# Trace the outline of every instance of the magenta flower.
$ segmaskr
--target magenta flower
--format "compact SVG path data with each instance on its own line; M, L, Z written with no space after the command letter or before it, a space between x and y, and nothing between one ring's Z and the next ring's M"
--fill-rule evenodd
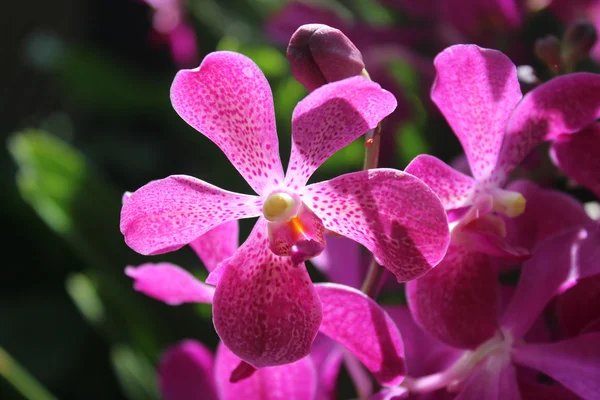
M411 175L392 169L378 169L347 174L328 181L306 186L308 178L329 156L370 129L393 110L396 103L393 96L365 78L356 77L326 85L316 90L297 105L293 115L293 141L288 173L284 176L279 156L271 91L263 74L253 62L244 56L227 51L208 55L198 69L179 71L172 86L171 95L173 106L181 117L216 143L259 196L245 195L226 191L189 176L178 175L151 182L133 193L121 211L121 230L128 246L143 254L159 254L178 249L220 224L242 218L261 216L246 242L211 274L208 282L217 286L214 299L214 325L225 345L241 358L258 367L288 363L306 355L317 332L321 317L321 305L302 262L320 253L324 245L323 232L327 229L357 241L372 251L377 261L393 272L399 280L412 279L426 272L442 259L449 241L447 220L437 196L421 181Z
M510 218L518 216L524 211L526 202L523 196L517 192L501 189L514 169L533 148L544 140L551 140L561 134L576 132L594 122L600 115L600 75L584 73L572 74L554 79L538 87L522 98L514 64L503 54L495 50L483 49L473 45L457 45L444 50L434 61L438 74L432 92L432 99L436 103L461 142L473 174L473 178L453 169L435 157L422 155L414 159L405 170L426 182L440 198L445 208L459 224L453 233L453 238L474 250L516 261L528 257L525 249L509 246L505 239L505 225L494 214L500 214Z
M534 336L524 336L530 331L546 306L556 296L579 281L597 276L600 271L597 260L600 237L598 226L589 226L585 228L574 228L549 238L536 248L531 259L524 263L518 285L506 307L487 302L488 314L499 316L496 323L498 328L480 345L463 353L457 361L443 371L415 379L409 377L402 386L413 393L428 393L442 388L459 392L457 399L479 399L496 398L500 399L543 398L543 389L530 380L529 370L515 367L522 366L542 372L583 399L596 399L600 391L597 378L600 374L600 348L596 345L600 339L600 333L585 331L575 337L552 343L536 343ZM438 331L445 328L453 332L456 321L437 319L441 326L433 333L427 325L421 325L424 330L452 346ZM458 320L464 317L469 302L478 300L465 295L462 304L454 303L454 317ZM409 304L414 316L421 312L415 301L409 288ZM470 278L463 275L464 285L479 286L476 274ZM441 305L441 300L432 299L433 307ZM520 389L518 383L525 382L526 389ZM480 268L485 271L490 266L481 264ZM436 273L444 265L440 264L432 273ZM487 316L480 320L487 326ZM468 336L458 340L469 341ZM531 396L525 398L525 391Z

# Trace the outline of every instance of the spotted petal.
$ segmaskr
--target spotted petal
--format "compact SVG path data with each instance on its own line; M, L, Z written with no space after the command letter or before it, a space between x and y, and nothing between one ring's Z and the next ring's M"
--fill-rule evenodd
M522 97L515 66L509 58L499 51L481 48L474 45L457 45L447 48L433 60L438 74L430 95L445 117L463 146L474 176L478 180L489 176L495 167L502 143L507 122L514 108Z
M240 358L257 368L284 364L296 361L309 354L311 345L317 333L321 320L321 303L303 263L295 266L289 257L280 257L273 254L269 249L267 234L266 219L260 218L249 237L233 256L222 263L219 268L222 272L213 301L213 319L216 330L224 344Z
M596 123L585 129L572 135L565 135L553 143L551 149L551 155L554 162L565 174L574 180L579 184L589 189L598 197L600 197L600 124Z
M233 220L217 226L204 234L190 243L190 246L202 261L209 272L213 271L221 261L232 256L239 245L239 224L237 220Z
M158 369L159 377L158 381L161 397L165 400L218 400L213 374L213 355L209 349L199 342L192 340L185 340L167 349L161 357Z
M442 260L449 243L449 234L446 214L438 198L425 183L411 175L392 169L376 169L342 175L331 180L307 186L301 192L302 199L323 222L326 228L358 242L374 253L377 261L394 273L399 281L407 281L422 275Z
M223 51L209 54L197 69L183 70L177 74L171 87L171 102L177 113L189 124L214 142L225 154L230 161L255 191L260 194L283 182L283 170L279 154L272 94L268 83L262 72L254 62L245 56L237 53Z
M310 357L305 357L296 362L279 366L258 369L250 377L234 383L229 380L233 371L239 364L241 360L222 343L220 343L217 352L215 362L215 378L220 400L285 400L289 399L302 400L313 400L316 389L317 378L314 364Z
M258 197L229 192L192 177L183 175L174 175L163 179L150 182L132 194L121 210L121 230L128 245L137 252L147 255L161 254L178 249L193 241L214 227L228 221L257 216L261 214L262 203Z
M445 210L451 210L470 205L476 181L472 178L454 169L435 157L427 155L419 155L406 167L405 172L413 175L424 181L434 192L439 197Z
M170 263L165 262L156 264L150 263L144 264L137 267L130 266L126 268L125 274L135 280L134 289L160 301L162 301L170 305L178 305L184 303L211 303L214 293L214 287L205 284L196 279L194 276L182 268Z
M535 146L545 140L553 140L562 134L570 134L581 130L595 121L600 115L600 74L584 73L574 73L555 78L537 87L525 96L515 109L507 125L506 136L502 149L498 158L497 179L501 183L507 179L509 174Z
M286 179L288 186L294 189L299 188L305 184L316 169L332 155L374 127L395 109L397 102L392 94L384 90L377 84L363 77L357 76L325 85L317 89L296 105L292 119L292 149Z
M315 285L323 304L323 319L320 331L343 345L371 371L375 377L382 385L391 386L401 383L405 375L404 352L401 337L397 327L385 311L370 298L358 290L338 284L327 283Z

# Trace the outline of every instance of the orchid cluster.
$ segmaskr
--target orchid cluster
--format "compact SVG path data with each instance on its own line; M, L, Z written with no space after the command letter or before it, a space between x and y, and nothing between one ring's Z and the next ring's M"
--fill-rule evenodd
M375 167L385 125L397 109L396 97L370 78L358 48L336 28L313 24L300 27L291 38L287 54L294 76L311 92L293 109L291 153L286 173L281 163L271 88L259 68L246 55L217 51L206 56L198 68L178 72L171 87L171 103L181 118L216 144L256 194L232 193L186 174L153 181L122 198L121 230L129 247L144 255L164 254L189 245L209 270L205 283L183 268L169 263L150 263L125 269L136 290L168 304L211 303L214 326L221 340L215 354L198 340L184 340L165 351L159 366L159 386L165 400L222 399L334 399L340 370L346 369L360 399L599 399L600 391L600 225L597 205L586 206L567 194L522 178L521 170L531 152L549 146L549 156L559 170L600 197L600 127L600 74L564 73L523 94L514 63L502 52L473 45L452 45L441 52L434 60L435 78L430 97L459 139L468 162L455 168L430 155L418 155L404 170ZM322 182L309 183L312 174L333 154L365 134L366 168ZM407 304L377 304L383 286L392 292L406 293ZM238 220L259 217L250 235L240 245ZM306 261L322 272L329 282L311 282ZM518 24L516 9L507 11Z

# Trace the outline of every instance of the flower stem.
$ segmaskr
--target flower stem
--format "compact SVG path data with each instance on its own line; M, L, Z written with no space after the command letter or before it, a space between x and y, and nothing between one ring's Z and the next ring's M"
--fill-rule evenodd
M3 376L26 400L58 400L49 392L30 374L21 366L0 346L0 376Z
M365 155L363 165L363 170L369 170L367 169L377 168L379 159L381 130L381 121L375 128L369 131L365 135Z
M375 298L379 292L381 279L383 278L385 271L384 267L383 267L376 262L373 257L370 264L368 269L367 274L361 288L361 291L371 298Z

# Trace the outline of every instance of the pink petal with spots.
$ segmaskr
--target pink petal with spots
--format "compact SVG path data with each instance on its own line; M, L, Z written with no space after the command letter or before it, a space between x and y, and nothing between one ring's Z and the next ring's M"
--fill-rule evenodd
M213 355L209 349L199 342L192 340L185 340L167 349L161 357L158 368L159 377L158 382L162 400L218 400L214 379L213 366Z
M551 156L555 164L568 176L591 191L598 197L600 197L600 124L596 123L585 129L572 135L565 135L553 143L551 149Z
M514 346L513 353L514 362L537 370L551 377L584 399L593 400L597 399L600 392L600 340L600 333L588 333L574 338L558 342L545 344L518 344Z
M483 399L490 400L520 400L521 398L516 377L516 373L514 365L510 362L510 358L504 354L490 356L477 366L473 370L470 376L465 383L455 400L479 400Z
M370 298L358 290L337 284L327 283L315 285L323 304L323 319L320 331L343 345L370 370L378 381L385 386L393 386L402 382L406 370L404 360L404 354L401 336L395 324L385 311Z
M429 334L448 345L457 348L474 348L493 336L497 328L497 274L489 256L479 253L471 252L462 246L452 243L449 248L445 258L438 266L423 276L406 284L406 293L409 306L415 321Z
M600 234L592 229L574 228L549 238L537 247L531 259L524 263L516 291L502 319L502 326L510 330L515 338L520 338L527 332L544 308L554 296L572 286L579 279L598 273L598 253Z
M326 228L360 243L373 253L377 261L395 274L398 281L408 281L422 275L440 262L444 255L449 243L449 235L447 218L440 200L425 183L411 175L392 169L375 169L342 175L331 180L307 186L300 194L305 204L313 210L321 219Z
M509 58L499 51L481 48L474 45L454 45L443 51L433 60L438 74L430 95L454 131L462 145L475 178L479 180L488 177L494 169L502 143L507 122L514 108L522 97L515 66Z
M198 68L191 70L182 70L177 74L171 87L171 102L177 113L190 125L210 139L223 151L230 161L255 191L260 195L283 182L283 171L279 154L272 94L268 82L259 68L252 60L241 54L223 51L212 53L206 56Z
M525 96L515 109L507 125L506 136L498 161L496 176L499 183L506 181L510 172L520 163L531 150L544 140L553 140L562 134L570 134L581 130L595 121L600 115L600 75L591 73L574 73L555 78L535 88Z
M161 180L152 181L134 192L122 208L120 228L127 244L134 250L141 254L150 255L160 254L176 250L193 241L216 226L229 221L262 215L262 201L258 197L229 192L192 177L183 175L173 175Z
M423 376L439 372L447 368L464 353L464 351L447 345L428 334L427 332L420 328L414 320L408 307L404 305L383 306L400 331L404 345L407 371L410 376L417 377Z
M249 378L233 383L229 379L233 371L239 364L241 360L221 342L217 350L215 365L215 379L217 386L220 400L286 400L290 399L299 400L313 400L316 390L317 378L315 368L310 357L305 357L293 363L279 366L258 369Z
M428 155L419 155L406 167L405 172L414 175L426 183L440 199L445 210L449 210L456 209L470 205L476 181L472 178L454 169L435 157Z
M232 256L239 246L239 224L237 220L233 220L217 226L204 234L190 243L190 246L202 261L209 272L213 271L221 261Z
M135 280L134 289L147 295L148 296L171 305L178 305L184 303L211 303L214 293L214 287L205 284L199 281L191 274L182 268L170 263L165 262L156 264L150 263L144 264L137 267L129 266L125 269L125 274Z
M511 243L531 250L548 238L571 228L583 225L591 221L582 204L574 198L562 192L542 188L534 183L520 179L510 184L507 189L521 193L525 198L527 203L524 213L514 218L505 219L507 234L507 240Z
M213 302L213 320L216 330L224 344L239 357L257 368L284 364L296 361L309 354L311 345L318 331L321 320L321 303L303 263L295 266L289 257L280 257L273 254L269 249L267 234L267 220L260 218L249 237L232 257L224 261L219 267L222 271Z
M378 123L396 108L397 103L393 95L365 77L358 76L327 84L317 89L310 94L296 106L292 119L292 149L286 179L288 187L295 189L301 188L320 165L332 155L371 129L376 127Z

